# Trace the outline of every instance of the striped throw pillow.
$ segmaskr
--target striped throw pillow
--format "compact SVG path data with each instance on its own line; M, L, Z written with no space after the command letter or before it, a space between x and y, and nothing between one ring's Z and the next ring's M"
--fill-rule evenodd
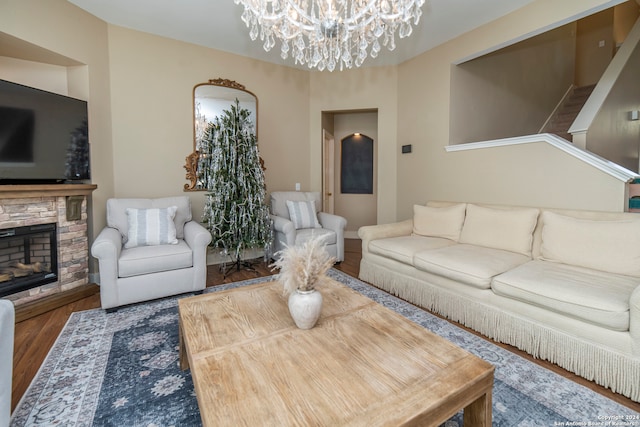
M125 248L131 248L141 246L148 246L168 244L177 244L176 231L174 220L177 209L176 205L166 208L139 209L131 208L127 208L126 212L128 220L128 239L125 244Z
M318 221L315 209L315 201L286 201L287 206L290 218L296 229L311 228L322 228Z

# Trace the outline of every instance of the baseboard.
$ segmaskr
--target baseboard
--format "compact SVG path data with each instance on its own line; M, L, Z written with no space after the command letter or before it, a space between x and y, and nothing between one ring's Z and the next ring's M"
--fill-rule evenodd
M345 229L344 234L344 238L351 239L357 239L359 238L358 233L358 231L346 231Z
M82 285L72 289L50 295L34 301L19 305L15 307L15 322L18 323L31 318L66 305L95 294L99 292L99 286L93 282L89 284Z
M89 282L91 283L100 284L100 274L98 273L90 273L89 276Z

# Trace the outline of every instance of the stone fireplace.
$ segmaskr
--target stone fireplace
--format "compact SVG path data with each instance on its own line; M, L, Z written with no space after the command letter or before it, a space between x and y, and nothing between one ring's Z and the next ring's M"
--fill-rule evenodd
M8 185L0 186L0 296L13 301L16 306L50 295L88 284L89 268L88 230L87 219L87 198L96 187L95 185L77 184L61 184L59 185Z

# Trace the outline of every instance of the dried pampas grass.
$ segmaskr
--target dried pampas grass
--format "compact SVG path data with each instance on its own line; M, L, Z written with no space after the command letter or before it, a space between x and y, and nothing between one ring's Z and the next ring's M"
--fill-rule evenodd
M327 280L326 272L332 267L335 262L335 258L330 256L325 249L322 239L318 237L314 237L299 246L288 247L276 253L277 261L270 265L273 270L278 269L280 270L276 277L283 285L285 295L289 295L296 290L305 291L313 290Z

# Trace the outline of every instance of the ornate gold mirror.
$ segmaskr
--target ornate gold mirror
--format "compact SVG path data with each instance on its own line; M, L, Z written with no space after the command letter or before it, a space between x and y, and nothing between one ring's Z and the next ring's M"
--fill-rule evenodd
M255 127L254 132L257 137L258 123L257 124L258 100L256 96L242 85L234 81L218 78L195 86L193 90L194 150L186 159L186 179L190 182L184 185L185 191L206 191L206 185L202 180L202 173L199 169L202 156L202 144L206 129L212 121L234 106L238 103L241 108L249 110L252 121Z

